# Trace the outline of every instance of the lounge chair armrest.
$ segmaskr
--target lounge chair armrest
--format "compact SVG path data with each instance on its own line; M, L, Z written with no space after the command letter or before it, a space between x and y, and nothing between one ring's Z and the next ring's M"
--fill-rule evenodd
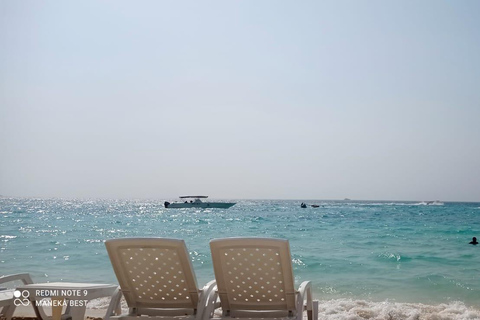
M217 289L217 282L214 280L212 280L206 284L202 289L200 292L199 302L198 304L199 306L197 312L197 319L203 319L205 316L205 312L210 309L209 302L211 294Z
M212 280L206 284L200 291L199 301L198 306L197 315L196 319L203 319L204 315L205 310L206 312L209 297L212 291L216 289L216 280Z
M298 299L297 304L301 306L303 311L303 307L305 299L305 297L307 301L306 306L307 304L307 310L311 310L312 302L313 300L311 286L311 281L306 281L302 282L298 290L299 295Z
M25 284L32 284L33 282L29 274L27 273L24 273L20 274L14 274L1 277L0 278L0 283L5 283L15 281L22 281L24 285Z
M213 281L209 282L210 286L208 291L208 295L205 295L205 308L203 312L202 319L206 320L210 319L213 315L215 309L219 307L218 294L216 282L215 280L211 280Z
M214 280L212 280L209 282L202 288L201 293L203 295L205 295L205 302L207 298L210 295L211 291L216 290L216 281Z
M109 306L108 306L104 320L109 320L111 316L116 315L120 315L121 313L121 308L120 304L122 296L123 296L122 292L119 287L117 287L112 296Z
M312 312L314 308L313 303L313 298L312 294L311 281L305 281L303 282L302 282L298 290L297 309L297 314L302 314L305 307L306 307L307 312L308 320L312 320L312 316L313 316ZM305 303L304 305L305 301L306 299L306 305Z

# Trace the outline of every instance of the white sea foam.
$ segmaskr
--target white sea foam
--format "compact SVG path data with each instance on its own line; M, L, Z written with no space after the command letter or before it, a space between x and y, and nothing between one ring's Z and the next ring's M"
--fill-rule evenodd
M355 206L365 206L369 207L376 206L428 206L441 206L445 205L445 203L440 201L424 201L420 202L363 202L365 203L359 202L355 202L349 203L350 205Z
M319 319L334 320L362 320L366 319L373 320L455 320L480 319L480 309L476 309L468 306L461 302L452 302L447 304L431 305L415 303L400 303L388 301L380 302L374 302L362 300L342 299L337 299L333 300L319 301ZM108 297L91 301L88 305L88 309L107 309L109 301ZM128 307L122 298L122 309L125 313Z
M17 238L17 236L5 235L0 235L0 239L8 239L3 241L8 241L9 239L13 239Z
M361 300L337 299L336 300L320 301L319 314L319 319L338 320L359 320L363 319L380 320L385 320L389 319L396 320L424 320L441 320L480 319L480 310L468 307L461 302L452 302L448 304L431 305L407 303L399 303L386 301L382 302L373 302Z
M444 204L444 203L437 200L438 201L433 201L425 202L425 201L418 203L412 205L426 205L439 206L443 206Z

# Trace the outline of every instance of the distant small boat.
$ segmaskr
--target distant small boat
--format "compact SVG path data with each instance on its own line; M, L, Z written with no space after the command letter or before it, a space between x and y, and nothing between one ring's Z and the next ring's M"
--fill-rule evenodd
M182 196L178 197L183 200L184 199L188 199L183 202L175 202L171 203L165 200L164 204L165 208L222 208L226 209L231 207L237 203L225 202L204 202L200 199L205 199L209 196Z

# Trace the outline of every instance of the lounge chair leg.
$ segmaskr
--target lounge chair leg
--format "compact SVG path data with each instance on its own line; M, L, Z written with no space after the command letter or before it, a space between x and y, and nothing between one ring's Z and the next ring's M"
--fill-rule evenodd
M3 307L2 312L4 313L2 317L0 314L0 318L8 320L11 320L13 316L13 314L15 310L15 305L10 305L12 306L7 306Z
M313 309L312 307L313 319L311 320L318 320L318 314L319 302L318 300L314 300L312 303L312 305Z

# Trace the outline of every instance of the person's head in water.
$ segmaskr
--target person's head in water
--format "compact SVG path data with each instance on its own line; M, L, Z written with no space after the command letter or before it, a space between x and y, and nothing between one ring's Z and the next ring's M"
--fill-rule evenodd
M478 243L476 237L473 237L471 242L469 244L477 245Z

